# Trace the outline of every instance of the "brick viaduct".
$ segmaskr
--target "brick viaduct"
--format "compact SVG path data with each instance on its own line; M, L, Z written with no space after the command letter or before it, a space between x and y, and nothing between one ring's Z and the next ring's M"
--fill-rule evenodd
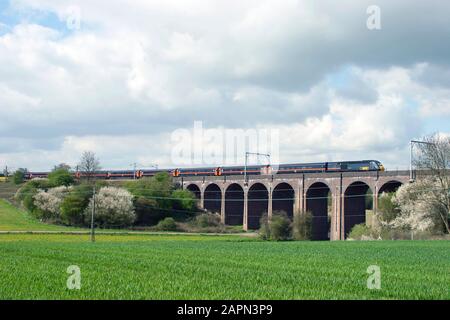
M395 191L400 185L409 182L409 171L390 171L388 172L354 172L332 173L281 174L261 176L249 176L246 184L243 176L201 176L177 178L177 182L181 184L183 188L192 191L198 199L200 208L220 214L222 222L228 225L242 225L244 230L259 229L259 221L264 212L271 216L274 210L284 210L290 218L305 211L310 211L313 216L313 240L340 240L345 239L348 233L355 224L364 223L366 219L366 193L373 195L373 211L377 210L378 199L381 193Z

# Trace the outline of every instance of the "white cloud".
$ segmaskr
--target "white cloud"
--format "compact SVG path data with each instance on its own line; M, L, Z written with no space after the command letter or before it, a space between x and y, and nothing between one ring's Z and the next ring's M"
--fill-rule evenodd
M136 159L157 159L160 164L170 165L170 132L178 128L192 126L194 120L202 120L208 128L227 128L272 127L281 129L282 160L291 161L365 157L372 155L386 158L394 165L404 163L404 148L409 138L422 135L425 124L430 125L431 117L450 118L449 61L449 44L444 41L449 24L443 4L433 3L411 5L408 1L380 2L383 28L376 34L365 27L367 2L256 1L250 0L237 3L226 1L119 1L115 2L83 1L15 0L10 11L28 18L0 37L0 107L4 121L0 127L2 152L0 165L6 162L33 168L48 168L60 161L76 162L82 149L93 149L100 154L108 166L124 165ZM32 11L59 16L64 29L68 6L78 5L82 14L81 30L72 31L44 25L42 20L34 21ZM418 35L414 41L405 41L405 33Z

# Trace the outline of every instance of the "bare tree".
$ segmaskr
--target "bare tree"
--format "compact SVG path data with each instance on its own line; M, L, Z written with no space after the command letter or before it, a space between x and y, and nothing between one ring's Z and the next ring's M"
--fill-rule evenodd
M436 187L429 193L432 195L431 200L441 210L438 210L441 219L447 233L450 233L449 227L450 205L450 137L445 137L438 134L434 134L423 138L424 143L418 145L419 151L419 155L414 163L419 172L418 179L427 179L431 178L436 184ZM422 175L420 170L424 173Z
M94 153L90 151L85 151L82 156L80 162L78 166L79 171L81 172L83 177L85 177L88 181L92 180L95 176L96 172L101 169L99 160L98 159Z

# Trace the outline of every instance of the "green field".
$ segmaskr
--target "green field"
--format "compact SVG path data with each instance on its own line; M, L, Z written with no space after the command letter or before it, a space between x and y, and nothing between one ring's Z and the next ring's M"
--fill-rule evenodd
M67 231L76 230L75 228L71 228L67 227L48 224L42 223L38 221L26 212L18 209L11 204L4 200L0 200L0 231Z
M213 236L209 235L97 235L97 243L89 243L89 235L35 234L0 234L0 299L349 299L450 299L450 241L298 242L263 242L253 238L236 235ZM40 223L24 212L0 200L0 231L70 231L74 229ZM81 268L82 290L69 290L66 286L68 275L66 271L71 264ZM369 290L366 286L368 275L366 271L369 265L378 265L381 269L381 290Z
M135 235L99 236L97 243L88 243L88 236L62 235L0 235L0 299L267 299L450 299L450 243L446 241L339 242L263 242L236 236L139 236ZM366 270L369 265L378 265L381 269L382 290L370 290L366 288L367 275ZM81 270L81 290L70 290L66 288L67 275L66 270L69 265L78 265Z

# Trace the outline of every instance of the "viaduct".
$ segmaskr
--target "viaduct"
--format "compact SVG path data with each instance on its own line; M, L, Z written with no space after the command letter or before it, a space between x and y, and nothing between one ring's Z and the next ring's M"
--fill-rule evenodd
M185 189L192 191L197 197L200 207L206 210L220 214L222 222L228 225L242 225L245 230L258 229L260 218L266 213L271 216L274 211L279 210L285 211L290 218L309 210L313 217L312 235L314 240L342 240L346 238L353 225L366 222L366 196L373 197L373 211L377 210L379 196L384 192L391 192L410 180L410 171L391 171L383 172L369 171L364 172L283 174L248 176L246 182L243 176L198 176L177 178L177 182Z

